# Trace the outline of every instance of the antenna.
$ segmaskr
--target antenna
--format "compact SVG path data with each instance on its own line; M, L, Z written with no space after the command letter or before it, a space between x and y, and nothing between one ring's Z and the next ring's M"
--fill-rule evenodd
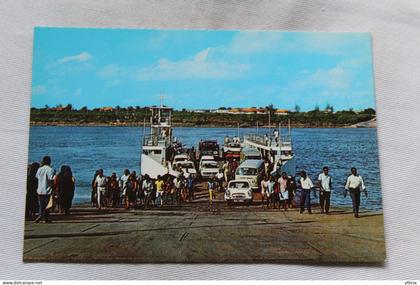
M160 98L160 107L163 107L163 102L164 96L162 92L161 91Z

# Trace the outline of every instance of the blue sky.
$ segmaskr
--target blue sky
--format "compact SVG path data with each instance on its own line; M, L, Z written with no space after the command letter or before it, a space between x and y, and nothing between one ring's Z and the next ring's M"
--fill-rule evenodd
M330 33L246 31L149 30L117 29L36 28L34 38L32 97L32 106L37 107L71 104L78 109L84 106L91 108L105 106L146 106L159 104L159 96L163 92L166 104L178 109L266 106L271 103L278 108L293 109L296 104L303 110L311 110L317 105L323 109L328 102L337 110L352 108L358 110L375 106L370 33Z

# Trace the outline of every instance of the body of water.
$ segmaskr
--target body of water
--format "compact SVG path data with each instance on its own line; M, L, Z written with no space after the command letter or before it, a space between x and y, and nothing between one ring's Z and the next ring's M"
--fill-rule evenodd
M73 127L38 126L30 128L29 156L28 162L40 161L44 155L50 155L53 163L53 168L58 171L61 165L70 165L76 180L76 190L75 203L90 201L90 184L94 173L98 168L103 168L106 175L116 172L120 176L125 168L139 172L140 166L142 127ZM359 174L363 177L369 192L369 198L362 198L361 207L373 210L381 210L382 206L376 129L315 129L292 129L293 145L297 160L297 171L304 169L315 183L323 166L329 166L333 182L332 205L340 205L351 206L351 200L342 196L344 184L352 166L357 167ZM197 146L200 139L217 139L220 145L226 135L233 136L237 134L238 129L222 128L174 128L174 133L177 138L188 147ZM255 129L239 129L240 137L249 132L255 132ZM260 129L261 134L268 130Z

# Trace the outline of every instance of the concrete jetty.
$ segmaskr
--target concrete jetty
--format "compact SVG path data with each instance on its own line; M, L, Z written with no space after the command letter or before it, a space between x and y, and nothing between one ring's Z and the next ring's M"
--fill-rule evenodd
M131 263L137 262L152 263L174 262L205 263L227 262L232 263L310 263L337 262L341 263L366 262L382 263L385 258L385 248L383 226L383 215L379 212L361 212L361 218L355 219L350 210L333 208L330 215L319 214L319 209L314 208L312 216L306 212L301 215L297 209L290 209L286 212L278 209L266 209L261 205L245 206L241 205L228 207L225 203L217 202L210 208L207 202L185 203L181 207L171 206L149 210L104 209L100 211L85 205L73 207L70 217L53 213L51 224L36 224L32 221L27 221L25 225L23 258L25 262Z

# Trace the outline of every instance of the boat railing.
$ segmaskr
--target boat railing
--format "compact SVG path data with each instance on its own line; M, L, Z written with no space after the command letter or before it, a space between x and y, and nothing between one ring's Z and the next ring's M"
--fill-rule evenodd
M144 136L143 139L143 146L159 146L166 147L168 144L168 138L167 138L163 136L152 136L148 135L150 136Z
M244 136L244 139L248 140L252 142L256 143L270 147L289 146L291 146L291 138L289 137L276 137L273 135L262 135L251 133Z

